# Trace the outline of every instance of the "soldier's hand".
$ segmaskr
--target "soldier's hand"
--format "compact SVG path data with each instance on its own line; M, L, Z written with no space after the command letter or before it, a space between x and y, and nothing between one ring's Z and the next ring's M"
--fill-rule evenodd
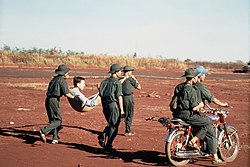
M207 111L203 108L200 108L199 111L201 113L205 113Z
M125 118L125 113L121 113L121 118Z
M125 121L125 113L122 113L121 116L121 121Z
M224 105L224 107L228 107L229 106L227 102L225 102Z

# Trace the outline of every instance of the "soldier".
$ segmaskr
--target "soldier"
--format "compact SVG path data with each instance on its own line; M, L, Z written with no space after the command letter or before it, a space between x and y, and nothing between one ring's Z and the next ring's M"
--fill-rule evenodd
M228 103L224 103L220 102L217 98L215 98L206 86L201 83L202 82L205 80L206 75L205 74L209 71L202 66L196 66L195 69L199 72L198 76L198 80L194 85L195 88L197 92L197 96L199 100L200 98L204 103L205 105L205 101L208 101L210 103L212 102L220 106L224 106L224 107L228 106ZM206 132L205 137L207 141L207 145L208 151L213 157L213 164L220 165L226 164L222 160L218 158L217 151L217 141L215 132L212 126L212 125L208 124L210 125L206 126ZM200 113L206 117L208 117L202 113Z
M183 76L184 77L186 77L186 81L176 86L174 94L176 94L173 96L178 96L177 105L176 110L173 111L173 117L182 119L184 121L191 124L196 126L200 128L199 129L195 136L193 137L189 143L189 146L194 148L195 149L199 150L199 149L196 143L197 140L200 139L204 138L206 131L206 126L210 125L210 120L207 118L202 117L195 111L197 111L204 106L204 105L201 100L198 99L196 91L193 87L193 83L197 82L199 72L196 69L192 68L188 68Z
M50 81L47 92L47 96L45 102L45 104L49 121L49 124L41 129L40 132L40 136L43 142L46 143L46 135L50 133L52 130L53 135L52 142L52 144L57 144L58 142L58 130L60 129L62 121L60 106L60 99L63 95L69 98L70 98L74 99L74 95L71 94L69 90L68 85L65 79L69 78L68 72L70 70L66 65L62 64L63 65L59 65L55 72L57 75Z
M198 81L193 85L200 90L200 94L203 102L205 102L206 99L209 103L213 102L213 103L218 105L221 106L225 107L228 106L228 103L224 103L218 100L210 91L204 84L201 83L204 82L206 77L206 73L209 71L202 66L196 66L195 69L199 72L198 77Z
M129 66L125 66L123 70L124 72L124 78L121 80L122 84L123 100L123 104L125 115L125 136L131 136L135 134L131 131L131 126L134 113L134 98L133 93L134 89L136 89L140 90L141 88L141 86L137 80L132 73L134 70L133 68Z
M122 86L118 79L122 76L122 71L121 73L122 68L117 64L112 64L114 65L111 65L109 73L111 74L111 76L103 81L100 85L99 90L99 94L101 98L103 110L104 115L107 122L107 125L102 133L98 135L98 139L99 143L104 149L108 151L112 151L114 150L112 144L114 140L117 135L121 117L125 117L124 116L122 93ZM107 140L106 142L106 138L107 136Z

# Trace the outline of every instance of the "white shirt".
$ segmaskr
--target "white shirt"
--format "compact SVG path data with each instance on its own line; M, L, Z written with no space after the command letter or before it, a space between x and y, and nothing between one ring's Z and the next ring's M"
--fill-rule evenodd
M73 88L71 88L69 89L71 93L75 96L78 96L81 101L82 101L82 105L85 105L91 107L96 106L96 100L95 102L96 98L91 99L91 100L89 99L84 95L80 92L79 88L75 87Z

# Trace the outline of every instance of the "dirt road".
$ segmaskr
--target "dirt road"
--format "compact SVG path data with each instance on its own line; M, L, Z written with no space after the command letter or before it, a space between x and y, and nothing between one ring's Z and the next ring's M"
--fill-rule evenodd
M135 91L135 113L132 128L136 135L129 137L124 136L124 123L121 123L118 135L113 145L117 150L116 154L108 154L97 144L97 134L102 131L106 123L100 105L88 112L80 113L73 110L70 106L66 98L63 97L61 101L61 108L63 112L63 128L60 132L60 143L56 145L41 143L38 133L40 128L48 123L44 102L47 85L54 73L54 68L9 67L0 66L0 89L1 93L0 100L1 107L0 112L0 166L5 167L45 167L49 166L62 167L93 167L97 166L108 167L115 166L113 167L133 166L137 167L148 166L171 166L166 162L164 148L165 144L163 139L166 134L166 129L161 124L151 121L146 121L145 118L154 116L159 117L163 116L170 117L171 113L167 106L171 97L175 85L183 81L182 75L182 71L146 70L137 70L134 72L142 86L142 91ZM240 153L235 161L226 165L233 167L249 167L249 140L250 136L249 129L249 99L250 91L249 87L250 79L250 74L235 74L228 72L221 73L212 73L207 76L206 84L216 97L221 100L228 102L232 107L227 123L237 128L240 139ZM83 92L88 96L97 92L96 85L108 76L106 69L100 69L90 68L88 69L72 68L69 74L85 76L87 86ZM211 163L211 158L200 158L187 165L191 167L206 166L213 166ZM157 96L147 96L154 91ZM72 81L68 80L69 85L72 85ZM50 135L47 139L51 139Z

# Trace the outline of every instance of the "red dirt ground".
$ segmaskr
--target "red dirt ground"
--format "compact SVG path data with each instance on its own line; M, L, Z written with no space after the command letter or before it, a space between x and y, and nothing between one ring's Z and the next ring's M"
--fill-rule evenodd
M97 142L97 134L102 131L106 124L102 111L101 105L88 112L80 113L73 110L70 106L65 97L61 98L61 108L63 112L63 128L60 132L60 143L57 145L50 144L51 140L51 136L47 136L49 142L45 144L41 142L38 133L40 128L47 124L48 121L44 104L46 89L49 82L54 73L54 68L49 67L45 68L19 67L17 66L0 66L0 89L1 93L0 128L0 166L5 167L45 167L49 166L62 167L88 167L97 166L108 167L113 166L117 167L130 166L138 167L145 166L170 166L166 161L164 151L165 144L163 139L167 131L159 122L146 121L145 118L154 116L157 117L170 117L171 113L168 108L168 104L175 85L183 81L182 75L182 71L146 70L137 70L134 72L142 86L142 91L135 91L135 112L132 129L136 134L131 137L124 137L124 123L121 123L118 136L114 142L114 146L117 150L116 154L110 155L104 152ZM237 128L240 140L240 153L235 161L226 165L233 167L249 167L249 136L249 98L250 92L249 88L250 78L250 74L235 74L230 72L210 73L205 83L215 96L222 101L228 102L234 108L229 110L230 114L227 120L228 124ZM83 69L71 67L70 76L78 75L85 76L87 85L84 91L85 95L89 96L97 92L96 85L108 76L107 69L81 68ZM211 163L211 158L199 158L198 160L186 165L192 167L205 166L213 166ZM159 97L148 97L154 90ZM71 78L67 82L72 85Z

